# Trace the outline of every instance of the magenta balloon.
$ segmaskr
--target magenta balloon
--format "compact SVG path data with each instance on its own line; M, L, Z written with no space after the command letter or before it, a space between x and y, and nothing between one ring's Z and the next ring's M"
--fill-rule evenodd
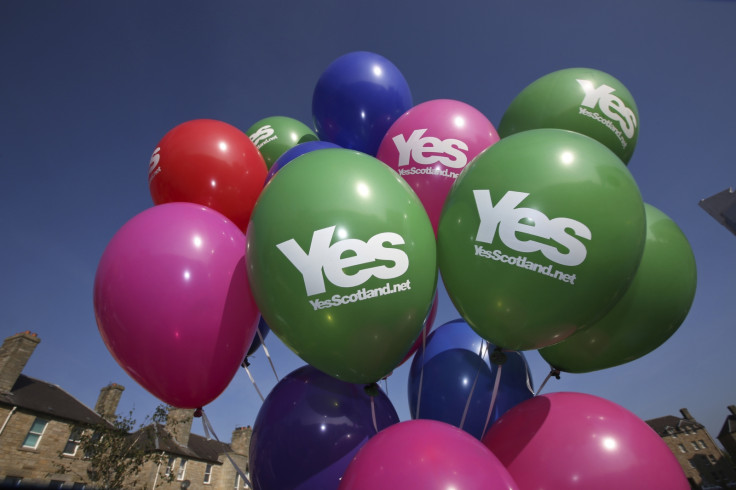
M509 471L521 488L580 489L612 490L629 489L651 489L686 490L690 488L685 475L677 460L663 440L640 418L617 404L593 395L563 392L537 396L514 407L501 417L489 430L483 438L483 443L493 451Z
M438 99L421 103L407 111L394 122L382 140L376 156L400 174L416 192L428 213L436 234L441 210L450 188L467 163L500 139L491 122L478 110L463 102L447 99Z
M360 450L349 465L342 479L338 490L364 490L387 489L416 490L502 490L514 490L519 488L499 459L474 437L454 426L434 420L418 419L403 422L387 427L371 438Z
M132 218L112 237L99 262L94 285L94 308L100 334L115 359L132 378L160 400L175 407L198 408L214 400L229 384L242 362L255 334L259 315L248 284L245 260L245 237L236 225L219 213L204 206L188 203L168 203L150 208Z

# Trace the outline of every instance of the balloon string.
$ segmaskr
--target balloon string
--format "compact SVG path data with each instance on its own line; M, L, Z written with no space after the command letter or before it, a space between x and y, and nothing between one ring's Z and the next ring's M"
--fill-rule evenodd
M375 398L374 396L370 396L371 404L372 421L373 421L374 428L377 434L379 431L377 425L376 413L375 408Z
M560 371L554 368L551 368L551 369L547 376L540 387L535 394L535 396L540 394L542 390L548 381L553 375L557 379L561 378L560 377Z
M536 394L535 393L532 384L531 375L529 365L525 357L518 351L512 351L515 353L521 358L524 363L525 368L526 382L527 388L532 395Z
M260 339L262 347L271 367L274 374L276 378L276 381L279 382L279 378L275 369L274 364L265 343L264 338L260 330L258 329L257 328L257 333Z
M499 363L494 383L493 392L484 427L480 437L484 436L488 427L497 396L499 388L502 369L502 365Z
M384 383L385 388L384 388L386 396L388 396L388 377L387 377L383 379Z
M459 426L460 429L463 429L469 408L472 396L477 383L478 378L481 371L481 364L477 371L472 385L465 405ZM483 359L483 349L485 345L486 347L486 342L481 342L481 346L479 350L479 356Z
M421 361L421 366L419 380L418 394L417 399L417 403L415 419L419 419L420 408L420 404L422 396L423 381L424 367L424 361L426 346L426 339L427 337L426 330L423 326L422 331L422 350L421 354L422 356Z
M242 366L245 370L251 382L255 388L262 402L265 400L249 369L247 359L243 362Z
M254 488L248 477L246 475L233 459L228 451L224 453L234 467L236 471L244 481L247 486L252 489ZM211 433L217 442L221 442L217 436L210 422L203 409L200 408L198 412L201 413L202 418L204 427L207 434Z

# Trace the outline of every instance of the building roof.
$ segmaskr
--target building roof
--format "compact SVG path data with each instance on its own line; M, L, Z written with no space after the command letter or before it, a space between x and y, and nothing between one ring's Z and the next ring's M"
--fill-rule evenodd
M63 419L84 424L103 425L110 426L110 423L58 386L21 374L9 393L0 393L0 403L18 407L57 419Z
M147 445L157 451L161 451L170 454L212 463L219 463L218 457L232 450L230 445L216 440L211 440L196 434L189 434L188 446L181 445L168 433L163 425L159 424L151 424L136 431L131 436L141 444Z
M679 430L689 429L691 428L696 430L703 429L703 425L693 420L689 420L669 415L645 421L659 435L668 435L668 428Z

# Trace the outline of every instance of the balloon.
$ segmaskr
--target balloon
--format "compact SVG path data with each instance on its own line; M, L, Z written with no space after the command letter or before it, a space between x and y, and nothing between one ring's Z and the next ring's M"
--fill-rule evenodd
M363 153L345 149L322 149L302 155L283 168L265 188L254 210L247 234L247 256L249 280L261 313L274 333L304 361L335 377L352 383L368 383L380 380L400 362L418 336L433 300L437 276L435 241L430 223L416 195L398 175L381 162Z
M401 489L406 490L513 490L519 488L495 455L469 434L451 425L432 420L410 420L393 425L383 430L367 442L349 465L340 483L339 490Z
M274 163L270 168L266 178L266 184L270 181L276 173L288 163L299 156L318 149L339 148L339 146L329 142L319 141L309 141L297 145L283 153Z
M375 155L383 137L393 122L412 106L412 96L407 82L396 66L384 57L370 52L359 51L346 54L334 60L320 76L313 92L312 107L313 119L317 134L321 140L332 142L342 147L360 151L371 155Z
M257 331L250 346L246 355L246 357L253 355L262 344L270 330L267 324L262 317L259 317L259 321L257 327Z
M149 168L149 188L154 204L173 202L191 202L209 207L223 214L245 232L251 212L265 181L267 169L263 159L254 145L242 131L224 122L206 119L199 119L183 123L170 130L159 143L152 156Z
M378 150L377 158L398 172L410 185L420 198L436 232L443 204L452 185L466 164L481 152L500 139L493 125L480 111L465 103L456 100L438 99L422 103L410 109L395 121L384 137Z
M533 396L525 356L519 352L504 352L497 394L490 417L489 410L499 365L492 361L486 342L461 319L443 324L430 334L424 350L420 349L413 359L408 380L409 407L412 418L434 419L459 427L478 439L482 437L485 429L512 407ZM490 344L491 353L495 347Z
M639 130L639 119L638 110L632 95L620 81L605 72L588 68L570 68L553 72L542 77L525 88L512 102L503 116L498 128L501 138L526 130L544 128L566 129L590 136L608 147L625 163L629 162L637 143Z
M540 350L542 357L555 368L563 371L579 373L604 369L626 363L646 355L661 345L674 334L686 317L694 298L697 279L695 259L687 239L675 222L659 210L645 203L647 231L642 259L633 281L625 294L607 315L594 324L559 343Z
M407 354L406 354L401 362L397 366L397 367L401 365L414 355L414 354L425 341L426 336L430 333L435 319L438 307L438 295L436 291L433 302L429 312L423 324L422 330Z
M399 417L387 396L376 386L372 387L373 397L361 386L344 382L331 377L310 366L305 366L294 371L278 382L266 398L258 413L253 429L249 459L252 482L256 490L286 489L315 490L336 489L345 470L353 457L364 444L379 431L399 421Z
M611 151L591 138L573 132L554 129L529 130L504 138L476 157L461 174L447 198L440 221L438 236L438 258L441 274L448 293L461 316L485 339L505 349L516 350L538 349L559 342L602 317L625 292L634 276L642 254L645 236L645 214L640 192L628 169Z
M662 439L646 423L624 408L610 401L588 394L562 392L537 396L514 407L494 424L483 438L483 442L502 462L521 488L551 488L559 490L586 488L601 490L650 489L687 490L690 486L676 458Z
M249 137L261 154L269 170L276 160L288 150L301 143L318 140L316 134L306 125L295 119L282 116L272 116L260 120L252 125L246 132Z
M244 256L245 238L241 231L228 219L211 209L190 203L168 203L145 210L128 221L112 238L100 259L94 283L94 311L101 336L114 358L133 379L155 396L169 405L184 408L199 408L215 399L227 386L237 371L255 334L258 314L248 283Z

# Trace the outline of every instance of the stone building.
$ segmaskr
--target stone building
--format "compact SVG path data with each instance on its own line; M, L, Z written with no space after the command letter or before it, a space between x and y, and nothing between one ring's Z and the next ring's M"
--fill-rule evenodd
M87 407L58 386L23 375L22 371L40 341L36 334L25 332L6 338L0 349L0 486L31 486L47 488L95 488L89 475L89 462L80 449L80 432L83 427L111 427L124 387L114 383L102 388L94 410ZM129 436L135 444L152 443L148 446L161 455L163 464L147 463L143 466L135 482L131 481L125 488L165 489L184 488L213 490L247 488L239 472L248 477L247 455L252 431L249 427L235 429L230 445L190 433L194 411L170 408L166 423L152 425ZM143 440L150 437L152 441Z
M736 471L725 457L703 425L696 421L687 408L680 409L683 418L672 416L666 416L645 421L666 443L678 460L687 476L692 488L701 489L732 488L728 485L736 485Z
M736 405L730 405L727 409L731 412L727 417L722 428L717 437L729 455L733 463L736 464Z

